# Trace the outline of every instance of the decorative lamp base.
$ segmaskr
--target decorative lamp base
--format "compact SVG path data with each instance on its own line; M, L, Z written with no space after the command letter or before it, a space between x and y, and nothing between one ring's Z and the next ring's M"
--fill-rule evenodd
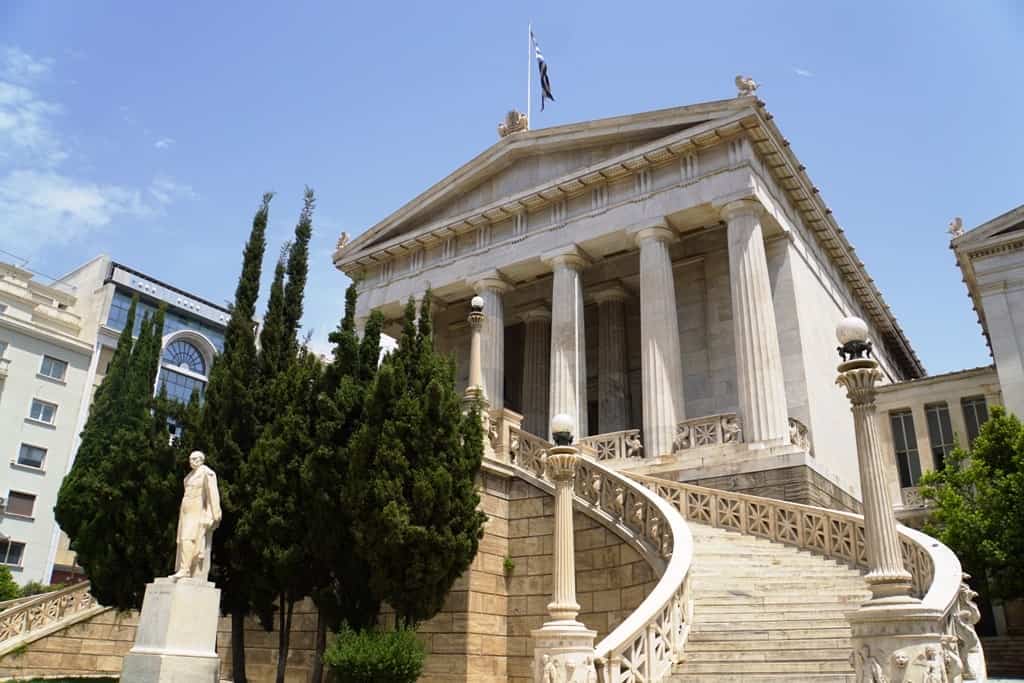
M589 683L597 680L594 658L594 643L597 633L575 620L547 621L542 627L531 632L534 645L534 681L541 682L548 680L567 683Z

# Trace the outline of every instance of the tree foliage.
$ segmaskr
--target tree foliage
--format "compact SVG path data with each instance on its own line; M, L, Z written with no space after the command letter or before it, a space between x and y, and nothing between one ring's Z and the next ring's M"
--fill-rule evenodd
M173 523L178 494L176 469L177 451L168 441L167 414L152 393L160 356L164 314L162 308L152 317L143 319L137 339L132 340L137 300L133 300L110 367L97 393L83 433L75 463L62 484L55 509L57 521L69 536L78 561L90 578L92 593L100 603L123 610L140 608L146 584L158 575L169 573L174 555Z
M353 510L353 531L359 552L371 568L370 588L396 610L399 625L412 626L438 613L454 581L466 570L477 552L486 516L478 510L479 499L474 483L481 464L483 448L481 416L475 408L464 414L461 398L454 389L454 361L434 351L429 291L423 301L418 321L414 302L408 301L398 350L386 357L367 392L362 423L353 440L349 478L349 494Z
M1024 428L1019 419L998 406L993 408L990 419L984 424L969 451L957 448L946 458L944 470L924 474L920 482L922 497L934 503L935 508L926 530L955 551L979 592L985 597L1007 599L1024 596L1024 531Z

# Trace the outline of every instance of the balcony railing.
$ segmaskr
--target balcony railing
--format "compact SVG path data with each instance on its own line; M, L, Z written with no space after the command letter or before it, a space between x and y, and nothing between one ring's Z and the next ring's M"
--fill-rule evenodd
M672 447L673 454L677 454L683 451L701 447L742 443L743 439L742 427L738 416L734 413L725 413L709 416L684 420L677 425L675 438Z
M595 454L596 459L600 461L613 460L619 460L643 457L643 446L639 429L630 429L580 438L579 445L583 448L590 448Z

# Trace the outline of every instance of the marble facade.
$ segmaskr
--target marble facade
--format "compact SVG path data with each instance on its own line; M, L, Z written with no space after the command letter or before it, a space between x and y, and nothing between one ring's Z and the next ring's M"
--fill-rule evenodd
M682 478L719 478L801 467L846 497L860 498L850 407L833 390L834 344L828 337L836 321L853 314L868 321L884 377L891 382L923 376L924 371L899 327L762 103L752 96L538 130L511 131L483 153L350 242L342 242L334 255L335 266L361 281L359 316L378 310L397 321L407 298L420 296L429 287L448 308L437 315L438 345L456 356L462 387L466 383L469 337L464 315L470 296L483 296L488 320L482 334L484 387L493 409L507 408L523 415L525 429L546 437L549 418L560 411L575 416L582 437L640 429L645 463L675 458L675 472ZM718 450L679 454L680 425L720 415ZM794 419L805 438L794 441Z

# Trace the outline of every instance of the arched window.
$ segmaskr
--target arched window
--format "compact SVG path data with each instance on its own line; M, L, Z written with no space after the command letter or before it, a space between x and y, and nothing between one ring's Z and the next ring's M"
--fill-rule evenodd
M163 353L163 363L178 368L183 368L199 375L206 376L206 364L202 354L193 344L179 339L168 344Z

